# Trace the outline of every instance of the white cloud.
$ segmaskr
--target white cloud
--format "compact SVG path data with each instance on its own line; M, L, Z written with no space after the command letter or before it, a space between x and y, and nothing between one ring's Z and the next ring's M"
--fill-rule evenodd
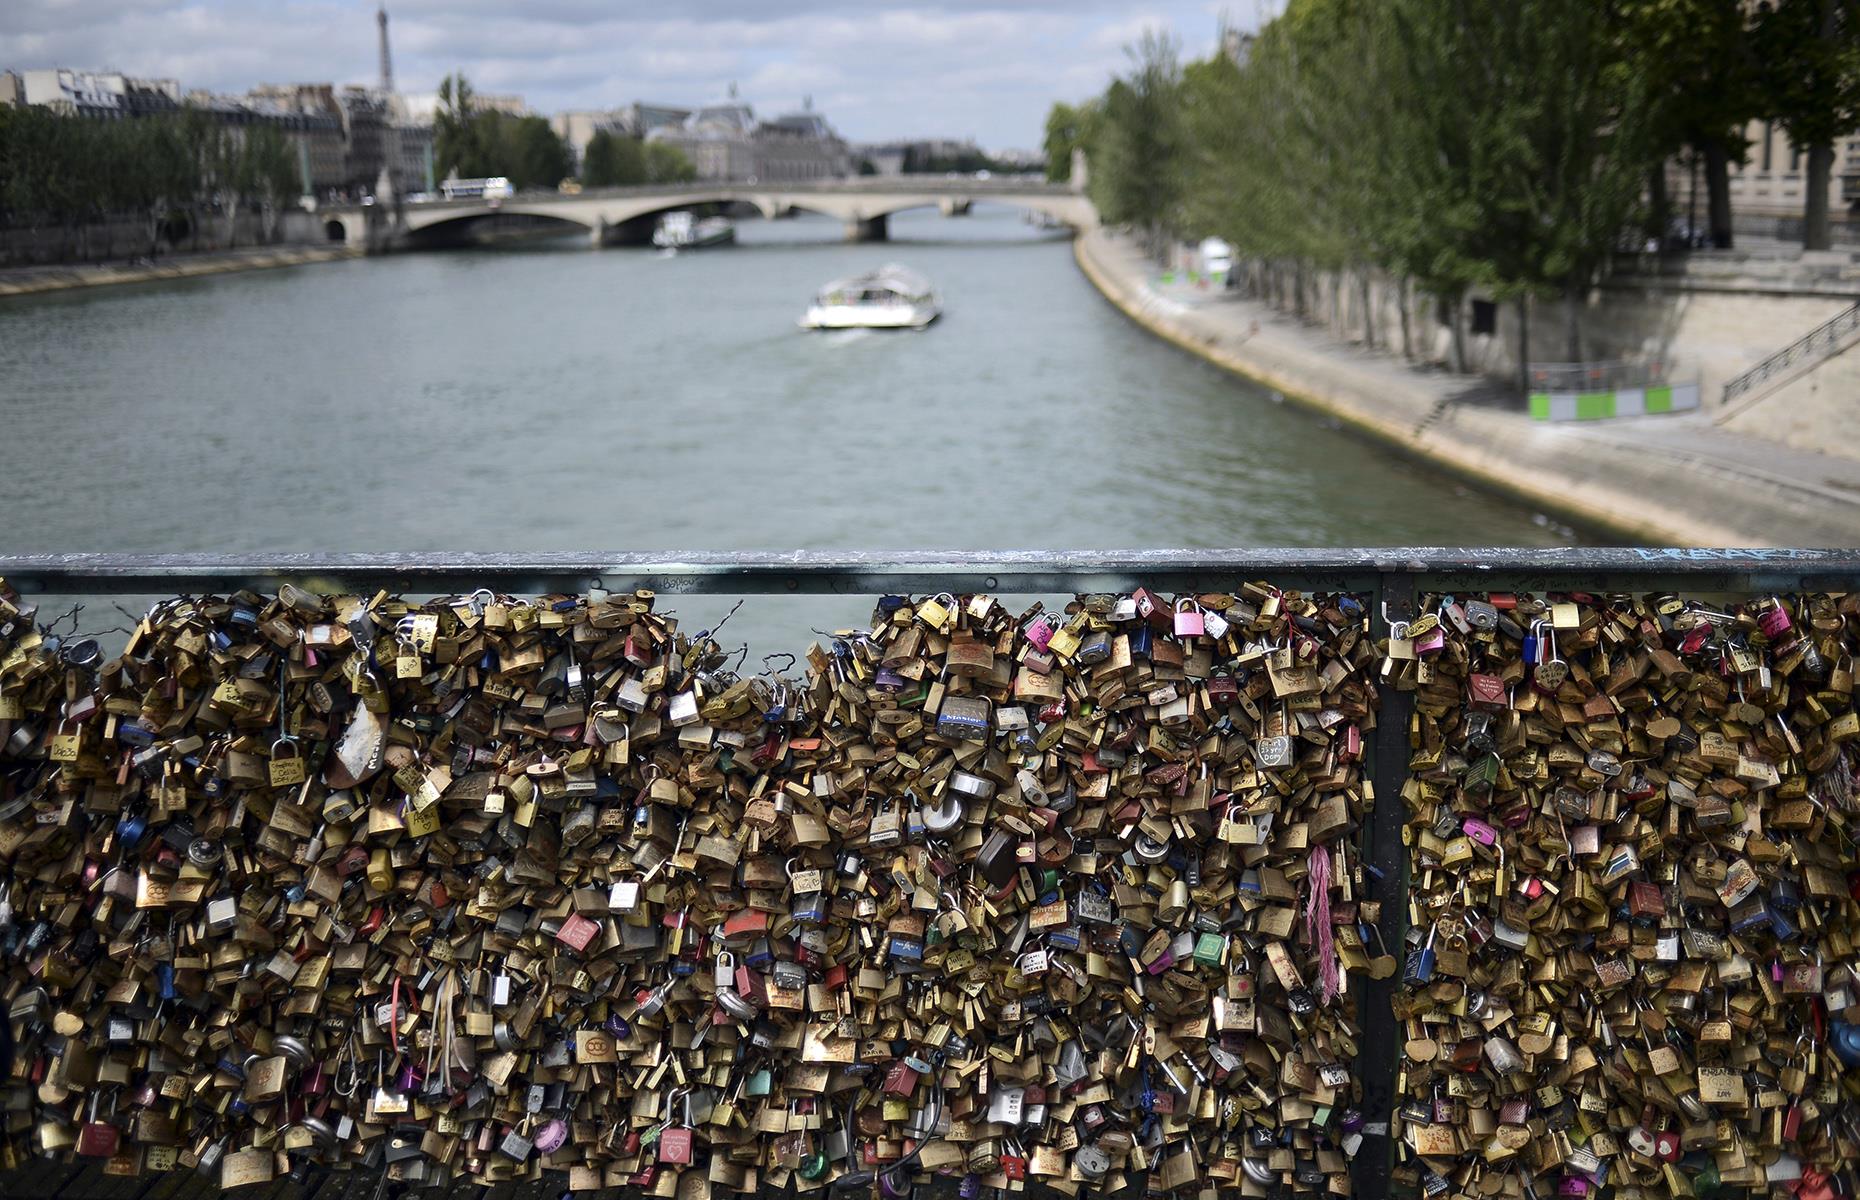
M854 141L928 135L971 136L993 147L1037 145L1046 110L1054 100L1084 99L1124 65L1123 48L1150 27L1172 29L1191 58L1209 52L1222 7L1241 25L1253 25L1257 0L1152 0L1136 13L1116 0L912 0L890 4L843 0L694 0L665 8L587 0L390 0L396 82L407 93L430 93L451 70L463 70L484 91L521 92L537 110L618 106L636 99L693 104L715 98L734 80L760 112L786 111L808 95ZM0 0L0 67L74 66L177 78L186 87L238 93L262 81L368 82L376 73L373 0Z

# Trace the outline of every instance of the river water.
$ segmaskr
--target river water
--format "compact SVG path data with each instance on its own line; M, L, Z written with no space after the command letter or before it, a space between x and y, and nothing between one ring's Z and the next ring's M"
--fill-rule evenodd
M891 218L892 245L843 245L838 223L821 218L744 222L737 247L664 258L647 249L589 250L583 237L501 248L405 255L0 301L0 546L9 551L1005 549L1559 543L1572 536L1524 507L1473 493L1146 335L1103 300L1076 269L1065 238L1030 228L1010 209L979 207L966 219L919 211ZM800 333L795 321L823 281L892 260L920 269L942 290L946 316L924 334ZM770 600L749 606L730 632L753 637L788 632Z

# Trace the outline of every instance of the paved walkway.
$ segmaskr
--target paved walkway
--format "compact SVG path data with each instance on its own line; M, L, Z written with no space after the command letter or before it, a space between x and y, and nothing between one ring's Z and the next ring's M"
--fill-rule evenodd
M0 296L32 294L95 286L190 277L236 271L296 265L357 256L358 250L338 245L313 245L297 244L162 256L148 265L132 266L125 262L100 265L72 264L0 268Z
M1860 460L1808 452L1726 431L1703 412L1598 422L1547 423L1530 420L1513 392L1496 382L1410 366L1397 357L1336 340L1324 331L1241 295L1159 284L1160 269L1127 238L1100 229L1080 236L1074 248L1081 266L1111 301L1140 323L1189 350L1484 484L1638 543L1707 546L1860 546ZM1484 541L1473 529L1463 544Z

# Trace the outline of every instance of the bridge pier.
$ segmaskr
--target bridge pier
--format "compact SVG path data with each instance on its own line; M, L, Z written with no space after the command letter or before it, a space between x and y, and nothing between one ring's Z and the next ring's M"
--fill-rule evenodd
M847 222L844 240L850 242L881 242L888 241L888 215L881 214L870 218L855 218Z
M939 210L944 217L968 216L972 208L972 200L965 198L945 197L939 203Z

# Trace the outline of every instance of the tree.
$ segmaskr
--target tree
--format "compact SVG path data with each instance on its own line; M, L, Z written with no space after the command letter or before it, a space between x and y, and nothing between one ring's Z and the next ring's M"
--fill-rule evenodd
M569 151L566 144L553 130L546 119L539 116L506 117L500 122L496 156L504 163L503 168L492 173L508 176L515 188L554 187L571 175Z
M446 76L440 85L434 121L434 155L436 172L443 177L456 171L462 177L477 178L485 176L482 167L483 152L478 138L470 84L459 72Z
M264 225L263 237L267 241L275 240L278 214L301 190L297 160L288 141L275 126L261 125L249 129L244 140L245 179L252 195L259 201Z
M462 75L454 73L441 82L434 126L435 163L442 176L455 171L464 178L506 177L516 189L556 185L571 173L568 147L541 116L515 116L495 110L481 110L474 104L472 87Z
M696 167L678 147L666 143L647 141L644 147L644 157L647 182L656 183L677 183L694 181L697 176Z
M1094 139L1095 155L1088 184L1089 193L1104 221L1139 226L1151 251L1156 253L1177 221L1180 190L1180 115L1178 106L1181 77L1176 44L1168 35L1150 31L1128 52L1133 64L1127 77L1115 79L1104 96L1101 123Z
M1657 207L1662 196L1665 161L1688 147L1703 165L1706 183L1709 236L1714 247L1729 248L1733 241L1729 168L1746 160L1748 142L1743 132L1749 121L1762 115L1759 63L1749 33L1743 0L1625 0L1622 7L1629 47L1646 73L1660 158L1649 184ZM1665 221L1658 221L1651 232L1664 238Z
M1782 124L1794 144L1806 151L1803 245L1805 250L1831 249L1830 192L1836 141L1860 129L1860 0L1765 0L1760 6L1754 34L1759 59L1765 67L1763 86L1768 112Z
M595 133L589 142L584 153L580 177L582 184L592 187L625 186L642 182L646 176L641 142L637 139L603 130Z
M1075 106L1061 102L1054 103L1046 121L1043 148L1046 158L1046 178L1051 182L1070 182L1074 150L1088 149L1088 139L1098 109L1094 101Z

